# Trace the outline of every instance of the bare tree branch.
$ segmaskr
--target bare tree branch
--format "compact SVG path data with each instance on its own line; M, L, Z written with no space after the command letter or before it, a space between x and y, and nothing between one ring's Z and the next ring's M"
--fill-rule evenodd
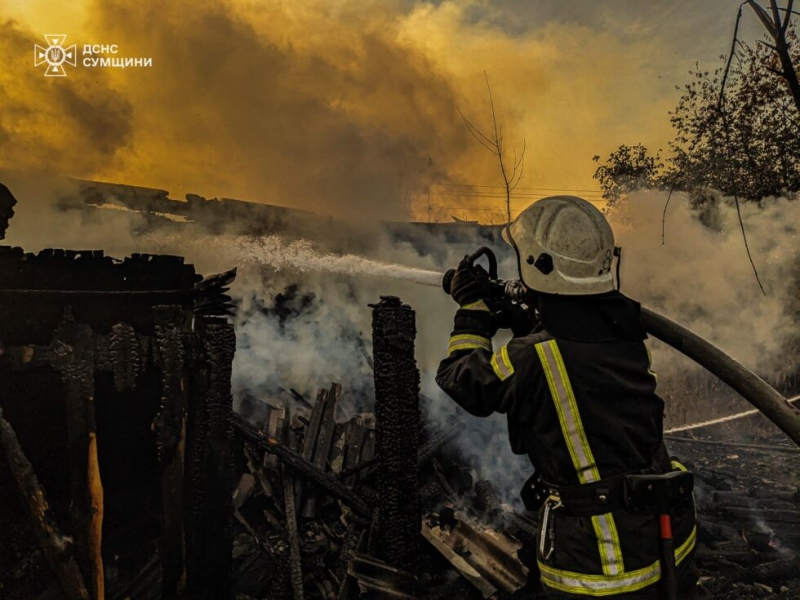
M731 63L736 51L736 45L738 38L738 32L742 14L742 9L745 3L741 3L738 9L734 30L730 53L726 65L721 83L720 94L718 104L720 111L724 100L724 92L730 69Z
M490 140L471 123L461 111L457 109L465 123L469 132L481 145L493 154L498 155L498 152L493 141Z
M774 41L774 46L769 46L777 55L780 60L781 68L780 76L784 79L788 86L796 107L800 113L800 80L795 69L789 49L789 44L786 34L792 12L793 0L788 0L785 18L781 18L780 13L781 9L777 4L777 0L769 0L772 18L763 7L754 0L745 0L759 19Z
M725 134L725 141L727 153L728 167L731 172L731 180L734 184L734 190L736 187L736 175L733 169L731 153L731 140L729 123L724 109L725 89L731 63L735 50L738 37L738 30L742 15L742 10L744 2L739 7L735 24L731 49L721 83L720 91L717 109L721 117ZM750 251L745 229L741 215L738 193L734 192L734 199L739 223L747 255L756 279L762 294L766 295ZM770 0L776 20L776 23L780 23L780 18L776 8L776 0ZM749 4L753 0L747 0ZM748 158L752 161L752 156Z
M498 123L494 101L488 74L484 72L490 104L491 120L491 135L487 135L480 131L459 109L458 111L472 136L487 150L497 157L503 185L505 192L507 222L511 222L511 193L517 186L521 180L524 167L525 141L523 139L523 149L519 159L514 149L514 158L510 172L504 156L504 139L502 131L502 125Z
M763 45L772 50L777 53L777 47L763 40L757 40L756 42Z
M785 10L785 14L783 23L781 28L784 35L788 28L793 10L792 11L793 5L793 0L787 0L787 6Z
M755 0L746 0L747 3L751 8L762 23L762 24L771 36L775 37L777 33L775 29L775 25L770 18L765 9L758 4Z

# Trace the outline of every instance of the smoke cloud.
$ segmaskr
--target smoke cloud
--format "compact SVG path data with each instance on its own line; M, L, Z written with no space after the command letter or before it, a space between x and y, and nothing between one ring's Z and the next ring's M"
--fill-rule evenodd
M766 294L761 292L748 259L734 203L730 198L717 197L701 211L692 210L685 194L674 195L667 210L664 242L662 246L662 216L667 194L660 192L640 192L633 195L610 215L618 242L623 248L621 280L623 292L697 333L786 393L791 393L791 377L796 375L796 350L800 337L797 321L798 257L797 239L800 207L797 202L781 198L764 200L759 204L745 203L741 206L742 218L753 259ZM649 343L653 353L653 370L659 374L658 393L666 400L666 426L673 427L729 415L752 408L749 404L693 362L652 338Z
M173 197L189 192L282 204L369 222L407 217L432 183L498 184L497 161L468 135L457 109L486 131L489 113L483 70L489 74L508 149L529 142L524 186L585 188L592 184L592 157L625 142L658 147L671 137L666 113L677 100L673 89L698 55L674 57L689 40L702 40L706 56L726 50L732 23L719 18L724 2L713 2L707 12L681 10L674 2L648 4L646 13L629 10L642 3L620 0L565 10L562 2L501 2L321 1L131 3L112 0L91 2L67 42L117 44L121 55L153 57L153 68L117 70L74 68L65 79L44 78L30 63L33 45L43 41L36 16L0 24L0 109L0 168L62 174L170 189ZM456 410L432 382L436 366L446 350L454 304L438 289L360 272L332 273L323 269L329 253L325 236L304 242L318 269L304 269L284 260L291 240L245 240L176 228L170 235L150 232L147 216L119 211L61 211L57 199L75 193L70 184L26 183L24 188L4 178L19 200L7 241L31 251L47 247L102 248L116 257L138 252L179 254L205 274L241 266L232 292L239 304L234 381L237 403L247 395L269 399L280 389L294 388L307 395L337 379L346 386L351 410L359 410L371 395L369 303L386 294L396 294L417 310L417 355L431 420L446 424ZM744 254L734 208L722 203L710 217L714 230L704 226L682 197L674 198L668 215L666 245L661 246L662 193L636 194L611 215L623 248L622 291L691 328L765 376L779 374L792 358L781 350L797 328L784 311L796 276L798 205L781 199L742 209L753 253L768 294L761 297ZM527 471L525 460L509 455L503 417L469 421L480 434L466 433L460 444L484 477L492 477L504 489L515 493ZM432 235L425 248L392 241L366 226L348 248L369 258L439 272L455 264L470 248L451 247ZM654 363L673 425L688 415L673 410L682 398L671 383L691 367L655 342ZM472 207L500 202L461 193L432 200ZM272 260L252 262L253 246L273 252ZM703 417L719 416L727 406L710 403ZM512 263L503 263L503 276L515 277ZM494 449L475 456L475 447Z
M20 171L64 172L79 176L95 173L110 165L118 151L127 147L131 141L133 107L120 91L115 90L106 75L77 69L71 74L70 85L61 85L58 78L45 78L39 70L33 68L32 60L8 60L24 48L28 57L32 57L34 45L44 43L43 38L14 21L0 21L0 55L4 56L0 79L0 167Z
M454 266L464 254L485 243L477 237L467 247L449 243L434 234L413 245L373 233L351 241L356 256L348 256L346 247L331 254L326 238L301 241L202 233L191 224L172 224L168 230L154 230L143 214L111 210L65 211L55 208L58 199L72 192L68 184L50 189L39 181L23 183L4 179L20 201L8 232L8 242L33 251L46 247L99 248L120 257L133 252L181 254L205 275L239 266L232 292L240 308L234 318L238 347L234 363L234 392L238 407L247 398L250 411L261 402L283 403L288 397L279 390L293 388L312 398L317 389L337 380L345 386L344 412L370 410L373 395L371 361L371 313L368 304L387 294L398 295L417 312L416 356L421 372L426 411L433 427L451 422L458 409L437 388L433 378L439 361L445 355L456 304L438 288L415 283L407 277ZM722 201L703 215L691 210L684 196L673 197L667 217L666 244L661 246L661 216L665 193L637 193L611 214L618 244L623 246L622 288L625 293L699 333L766 378L778 376L794 358L785 352L786 344L797 335L797 326L787 308L796 294L798 204L781 198L742 207L750 246L768 295L761 295L743 249L735 208ZM468 426L456 446L474 464L476 477L492 479L509 501L514 498L529 470L525 457L512 456L508 447L503 415L485 419L467 418ZM654 368L659 374L659 393L667 400L668 425L683 425L687 419L719 417L748 406L744 402L730 403L696 387L685 388L687 372L697 371L672 350L651 340ZM513 256L501 253L500 276L516 277ZM395 272L384 263L402 265Z
M700 9L691 2L650 2L645 10L634 0L587 3L499 1L329 0L250 2L245 0L153 2L102 0L68 4L47 0L2 4L18 21L3 23L0 38L4 67L0 75L0 168L25 169L167 189L177 198L188 192L293 206L362 220L425 216L430 184L433 213L446 220L452 214L484 219L502 207L501 199L471 186L499 185L497 159L469 136L457 109L487 133L491 124L484 70L489 76L505 144L510 154L527 140L525 175L512 209L520 209L535 195L521 188L595 189L593 154L604 155L621 143L641 142L654 149L665 146L672 133L666 114L677 102L676 86L698 59L706 64L728 47L734 12L724 0L710 0ZM117 44L123 57L151 57L153 67L136 69L70 68L67 78L46 78L31 63L32 48L48 31L63 31L71 44ZM761 26L753 19L744 19L742 35L751 36Z
M662 212L666 198L665 193L639 192L610 214L618 242L623 248L621 280L624 292L681 323L718 346L744 364L765 376L774 376L789 358L783 354L787 337L796 335L796 327L789 306L797 288L798 228L800 221L800 204L782 198L766 200L760 204L744 203L741 208L743 221L752 255L765 291L761 292L748 259L734 204L730 200L720 198L703 213L691 210L687 198L682 194L673 195L667 214L664 242L662 246Z

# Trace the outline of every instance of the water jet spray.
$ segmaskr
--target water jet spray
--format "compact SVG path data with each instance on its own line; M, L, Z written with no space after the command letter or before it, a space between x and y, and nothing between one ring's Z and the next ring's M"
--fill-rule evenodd
M709 371L745 398L800 446L800 411L755 373L712 344L681 325L643 306L641 312L643 325L649 334L677 350ZM374 260L356 255L320 254L310 243L301 240L287 245L276 235L254 241L250 240L240 244L240 250L245 260L279 269L290 269L302 272L314 271L353 276L365 276L399 280L447 290L453 271L441 272ZM524 286L516 280L505 281L498 278L496 260L489 248L482 248L467 259L472 263L485 256L489 262L489 279L495 294L515 301L524 290Z

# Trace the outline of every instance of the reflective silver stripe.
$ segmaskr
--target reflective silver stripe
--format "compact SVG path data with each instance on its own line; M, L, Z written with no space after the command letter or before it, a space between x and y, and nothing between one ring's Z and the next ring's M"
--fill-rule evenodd
M485 337L471 334L459 334L451 336L449 343L449 355L456 351L462 350L485 349L491 351L492 349L491 340Z
M550 389L558 414L562 430L569 449L573 464L581 483L590 483L600 479L595 462L588 444L571 387L557 346L554 340L535 345L545 371Z
M540 576L545 585L567 593L582 594L597 596L608 595L631 592L641 589L658 581L661 573L660 565L657 561L652 566L639 571L633 572L620 577L610 577L594 580L585 575L577 573L571 574L565 574L568 572L551 572L547 566L540 563Z
M603 515L593 516L592 520L599 548L604 574L611 575L619 575L624 571L618 534L612 514L608 513Z
M559 418L561 428L571 456L573 464L579 479L582 484L600 481L600 474L588 443L574 394L559 350L555 339L535 345L540 358ZM603 573L612 576L618 575L624 572L624 564L617 530L612 514L608 514L592 517L593 526L596 537Z
M568 593L598 597L633 592L641 589L658 581L661 576L661 569L659 560L641 569L616 576L596 575L589 575L557 569L551 567L539 561L540 575L544 584L554 589ZM685 542L675 550L675 556L676 564L680 564L689 554L696 544L696 526Z
M501 381L504 381L514 374L514 368L509 358L508 353L507 346L504 345L493 354L491 361L492 368L497 376Z

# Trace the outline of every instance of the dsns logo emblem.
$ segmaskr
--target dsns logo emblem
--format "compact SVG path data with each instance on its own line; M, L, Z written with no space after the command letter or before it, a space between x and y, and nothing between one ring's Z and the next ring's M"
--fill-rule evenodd
M64 68L65 64L76 66L77 55L76 52L76 44L66 48L62 47L67 35L57 35L52 34L44 36L48 43L48 47L43 47L37 44L35 45L34 64L37 67L43 64L47 65L44 76L58 76L63 77L67 74Z

